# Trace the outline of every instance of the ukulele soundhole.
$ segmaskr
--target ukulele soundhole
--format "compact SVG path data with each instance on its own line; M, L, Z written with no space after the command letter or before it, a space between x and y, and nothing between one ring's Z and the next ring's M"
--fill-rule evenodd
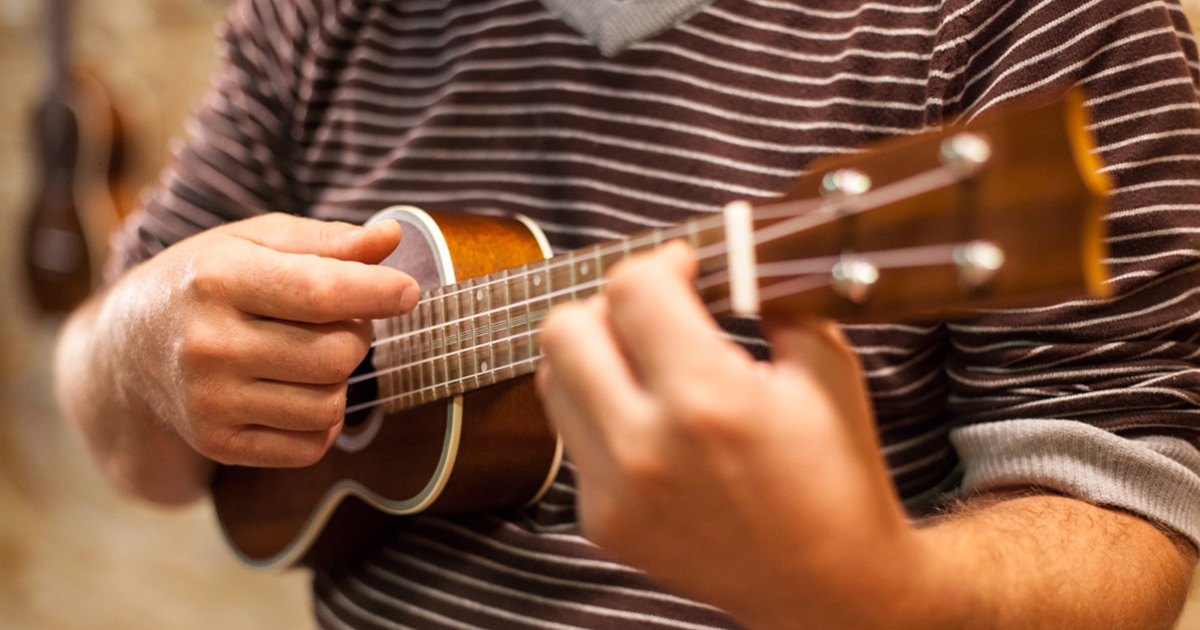
M347 402L346 407L350 409L375 402L379 397L379 386L376 378L369 378L349 385L347 395ZM362 427L368 420L377 406L367 406L363 408L346 414L344 420L344 431L352 432ZM352 378L374 371L374 349L372 348L354 372Z

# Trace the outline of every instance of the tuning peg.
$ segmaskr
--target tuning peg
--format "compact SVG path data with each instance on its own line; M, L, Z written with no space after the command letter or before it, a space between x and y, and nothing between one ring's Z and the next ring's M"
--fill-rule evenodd
M993 243L985 240L975 240L956 247L954 251L954 260L959 272L960 281L965 288L972 289L978 289L989 283L1006 261L1003 250Z
M831 272L833 280L832 287L836 293L856 304L862 304L869 298L871 290L879 278L879 269L874 265L863 258L855 255L844 255L841 260L832 267Z
M870 191L872 184L870 177L858 169L852 168L844 168L825 174L821 183L821 192L823 196L834 198L860 195Z
M940 152L941 161L947 166L953 169L962 177L969 177L979 170L990 159L992 152L991 145L987 139L976 133L970 132L961 132L948 137L941 143Z

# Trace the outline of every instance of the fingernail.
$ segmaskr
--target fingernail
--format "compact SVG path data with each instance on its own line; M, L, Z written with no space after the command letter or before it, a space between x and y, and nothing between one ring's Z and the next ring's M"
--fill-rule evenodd
M372 233L376 233L393 230L395 227L399 227L399 222L392 220L385 220L366 226L366 229Z
M420 296L420 288L414 283L405 288L400 299L400 308L403 314L412 311L417 304Z

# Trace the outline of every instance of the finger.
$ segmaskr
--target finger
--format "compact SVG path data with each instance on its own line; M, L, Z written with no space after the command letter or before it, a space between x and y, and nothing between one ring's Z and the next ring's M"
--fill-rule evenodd
M859 360L836 322L818 318L808 318L790 322L764 321L764 331L772 346L773 360L771 368L785 377L778 382L787 383L790 390L796 391L796 383L804 383L806 389L839 409L839 426L855 436L853 440L865 462L878 458L878 436L868 390Z
M253 319L247 322L247 330L237 334L228 343L236 347L254 349L230 353L237 373L257 379L319 385L344 383L353 371L365 358L370 348L373 334L371 322L363 320L344 320L327 324L304 324L272 319Z
M651 254L630 259L615 268L607 288L614 329L636 372L646 388L660 390L677 380L693 380L718 368L726 369L736 361L749 362L746 352L720 336L720 331L692 287L697 265L691 250L681 242L671 242Z
M776 364L788 364L806 369L816 366L840 365L850 369L858 366L857 358L838 324L834 321L822 318L807 317L784 321L773 319L764 319L763 326L765 337L771 342L773 359Z
M344 418L346 401L346 384L314 385L261 380L249 382L246 386L228 394L231 408L236 408L243 425L256 425L284 431L307 432L326 431L340 426Z
M395 249L401 238L401 227L397 221L384 221L364 227L342 222L325 221L279 213L273 213L228 225L228 231L234 235L262 246L284 253L308 254L348 261L377 264Z
M336 439L341 426L329 430L305 432L280 430L275 428L256 425L249 425L238 428L221 448L203 454L220 463L230 465L271 468L309 466L319 461Z
M607 306L603 298L593 298L584 303L562 306L552 311L543 324L540 336L543 358L539 365L537 378L538 392L549 417L561 434L567 446L600 443L598 434L603 428L614 430L611 426L601 427L598 418L605 418L628 421L643 416L649 402L639 387L609 325Z
M409 275L389 267L310 255L283 253L256 245L237 248L237 255L215 263L217 277L214 281L233 307L247 314L291 321L321 324L346 319L380 319L407 313L414 308L419 297L419 287Z

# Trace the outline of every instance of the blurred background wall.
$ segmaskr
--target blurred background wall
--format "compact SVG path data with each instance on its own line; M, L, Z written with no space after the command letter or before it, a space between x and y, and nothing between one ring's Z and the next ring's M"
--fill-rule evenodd
M49 0L0 0L0 629L263 629L312 627L304 574L270 575L244 568L228 553L208 505L168 513L118 497L93 472L86 455L58 418L50 387L50 354L58 321L36 314L19 274L25 227L37 180L32 117L46 87L49 62L42 25ZM106 83L133 125L128 137L141 151L125 178L135 187L153 180L165 157L168 138L181 136L183 120L215 67L215 26L232 4L231 0L76 0L70 26L74 56Z
M0 629L262 629L311 627L305 574L296 572L274 575L248 570L232 558L218 535L208 504L170 513L118 497L93 473L86 455L60 422L50 388L50 354L58 321L36 314L19 275L26 219L35 189L33 111L46 87L48 65L42 25L48 0L0 0ZM181 134L182 123L214 66L214 27L233 0L77 0L71 27L75 56L104 80L136 124L130 135L141 151L127 179L136 187L151 181L164 159L168 140ZM1181 628L1200 630L1200 598L1194 597ZM1200 17L1200 0L1184 0L1195 24Z

